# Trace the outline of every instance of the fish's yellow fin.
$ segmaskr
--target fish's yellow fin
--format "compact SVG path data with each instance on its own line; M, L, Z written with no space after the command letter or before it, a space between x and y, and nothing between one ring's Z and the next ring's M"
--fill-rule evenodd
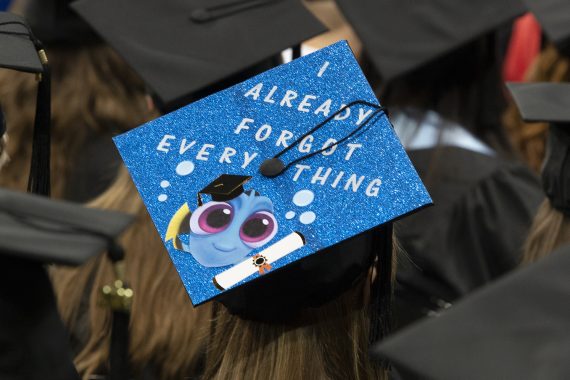
M182 233L189 233L189 221L191 214L191 212L187 203L185 203L178 209L171 219L168 226L165 237L166 242L173 240L173 245L175 249L182 250L182 245L178 237Z

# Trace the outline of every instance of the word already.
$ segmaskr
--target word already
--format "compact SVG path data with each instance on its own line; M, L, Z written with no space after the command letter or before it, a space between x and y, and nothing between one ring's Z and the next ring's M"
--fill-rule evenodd
M321 115L326 118L333 112L340 111L346 104L338 104L334 108L332 99L316 102L319 97L313 94L299 95L298 92L290 89L284 90L279 89L278 86L272 86L269 90L267 86L264 90L264 84L260 82L245 93L243 97L256 101L261 101L268 104L272 104L293 109L305 113L312 113L315 115ZM356 117L355 125L360 125L374 110L366 106L358 106L358 113L354 113L351 107L346 108L341 112L335 116L334 121L346 120L354 114ZM352 108L356 108L357 106L352 106Z

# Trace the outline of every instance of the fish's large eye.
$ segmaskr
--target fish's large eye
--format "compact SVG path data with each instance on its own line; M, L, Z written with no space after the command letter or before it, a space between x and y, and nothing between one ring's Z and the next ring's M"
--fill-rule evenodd
M278 226L275 217L270 212L260 211L253 214L241 225L240 232L240 238L245 244L252 248L258 248L270 241L274 237L277 232Z
M204 235L218 233L224 231L230 224L234 215L233 207L229 204L224 202L209 202L198 208L191 216L190 221L190 230L194 233L200 235Z

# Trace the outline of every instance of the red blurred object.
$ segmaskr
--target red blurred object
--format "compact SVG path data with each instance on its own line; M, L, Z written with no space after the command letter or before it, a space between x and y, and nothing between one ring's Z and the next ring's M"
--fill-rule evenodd
M540 52L541 48L541 36L542 34L540 25L534 16L530 13L527 13L520 17L514 22L512 34L506 54L503 66L503 77L504 81L519 82L524 81L525 73L533 61Z

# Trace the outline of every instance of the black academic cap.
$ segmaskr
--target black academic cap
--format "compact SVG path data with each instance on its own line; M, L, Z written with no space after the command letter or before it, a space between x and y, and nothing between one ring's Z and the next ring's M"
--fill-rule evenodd
M473 380L490 379L513 380L561 380L570 378L570 362L567 357L570 350L570 275L570 246L566 246L541 261L518 270L464 299L439 317L423 321L392 336L372 348L372 356L389 359L402 375L402 379Z
M269 323L284 322L304 309L322 306L338 297L368 275L368 270L375 264L377 268L377 275L375 283L371 285L371 297L370 304L372 315L370 336L372 342L386 335L390 329L391 292L392 274L392 223L387 223L318 252L275 271L269 276L262 276L243 285L229 290L217 298L231 313L247 319Z
M559 50L565 54L570 55L570 3L566 0L524 0L530 10L536 17L540 23L549 39L556 45Z
M24 259L44 263L53 263L69 265L80 265L93 256L107 249L109 245L132 221L132 217L121 213L91 209L66 202L53 200L29 194L0 189L0 255Z
M200 93L203 97L206 88L231 77L278 54L283 50L298 44L324 31L324 27L306 10L299 0L166 0L162 1L142 0L79 0L72 5L94 28L140 75L158 98L159 109L171 109L180 106Z
M50 189L50 135L51 115L50 111L51 97L51 79L47 56L40 41L36 38L23 18L7 12L0 12L0 68L4 68L39 74L39 78L33 136L31 166L28 184L28 190L34 193L45 195L49 195Z
M77 43L96 43L101 41L99 37L85 21L70 7L70 3L75 0L26 0L23 13L34 33L43 43L47 44L66 43L64 44Z
M525 8L520 0L452 0L336 0L342 11L360 37L369 56L385 82L422 66L443 55L494 29L525 12Z
M230 200L238 196L244 192L243 185L253 177L250 176L222 174L222 175L212 182L199 192L199 194L206 194L211 195L213 201L225 201Z
M544 191L555 208L570 216L570 83L508 83L506 87L510 90L524 120L528 122L549 122L551 126L549 132L546 155L542 170L542 179Z
M507 83L507 87L511 93L517 105L522 118L527 122L570 123L570 83L546 83L538 82L536 83Z
M28 26L23 18L11 13L5 12L0 12L0 67L26 72L37 73L42 73L43 69L42 64Z

